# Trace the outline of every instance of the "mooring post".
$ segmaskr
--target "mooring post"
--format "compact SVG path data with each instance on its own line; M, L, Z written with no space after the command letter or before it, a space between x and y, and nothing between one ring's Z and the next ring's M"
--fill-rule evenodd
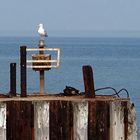
M21 46L20 49L20 77L21 75L20 79L21 77L20 83L21 91L21 95L19 96L24 97L28 96L27 95L26 82L26 46Z
M16 63L10 63L10 96L16 96Z
M95 92L94 87L93 74L92 67L88 65L84 66L83 67L83 75L85 90L85 97L91 97L95 98Z

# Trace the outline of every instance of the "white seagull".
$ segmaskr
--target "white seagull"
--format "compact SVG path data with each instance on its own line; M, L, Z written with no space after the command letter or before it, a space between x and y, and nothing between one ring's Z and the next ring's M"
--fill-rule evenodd
M41 37L47 37L48 36L46 31L45 30L43 26L43 24L39 24L38 33L39 33Z

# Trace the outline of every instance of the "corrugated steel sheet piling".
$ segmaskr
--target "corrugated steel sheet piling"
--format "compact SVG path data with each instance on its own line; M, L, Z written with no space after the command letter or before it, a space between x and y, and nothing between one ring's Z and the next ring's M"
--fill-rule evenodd
M21 95L19 96L24 97L28 96L27 95L26 82L27 84L26 80L26 76L27 78L26 73L26 46L21 46L20 49L20 76L21 80L20 83L21 91Z
M10 96L16 96L16 63L10 63Z

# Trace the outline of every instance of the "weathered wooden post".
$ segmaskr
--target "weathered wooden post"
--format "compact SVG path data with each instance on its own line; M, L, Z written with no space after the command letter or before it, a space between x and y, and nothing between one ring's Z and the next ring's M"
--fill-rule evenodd
M10 96L16 96L16 63L10 63Z
M26 46L21 46L20 49L20 77L21 75L20 79L21 77L20 83L21 81L20 85L21 89L21 95L19 96L24 97L28 96L27 95L26 82Z
M91 66L87 65L88 66L83 66L83 75L85 90L85 97L91 97L95 98L94 82L93 77L93 72Z

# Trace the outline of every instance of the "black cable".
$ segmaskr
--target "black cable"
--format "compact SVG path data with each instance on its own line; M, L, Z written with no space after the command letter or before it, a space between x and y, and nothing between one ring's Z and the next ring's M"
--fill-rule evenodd
M127 98L129 98L129 92L124 88L122 88L122 89L118 91L118 94L122 92L123 91L125 91L127 95Z
M115 93L116 94L107 95L109 96L113 96L117 95L115 96L120 97L119 94L123 91L125 91L127 95L127 98L129 98L129 91L128 93L127 89L123 88L117 92L118 91L114 88L110 87L105 87L97 89L96 88L95 93L97 91L109 89L113 90Z
M114 95L118 95L116 96L120 97L117 91L115 91L117 90L111 87L104 87L102 88L96 89L95 92L97 91L109 89L113 90L115 93L116 94L111 94ZM107 95L110 96L111 96L111 95Z

